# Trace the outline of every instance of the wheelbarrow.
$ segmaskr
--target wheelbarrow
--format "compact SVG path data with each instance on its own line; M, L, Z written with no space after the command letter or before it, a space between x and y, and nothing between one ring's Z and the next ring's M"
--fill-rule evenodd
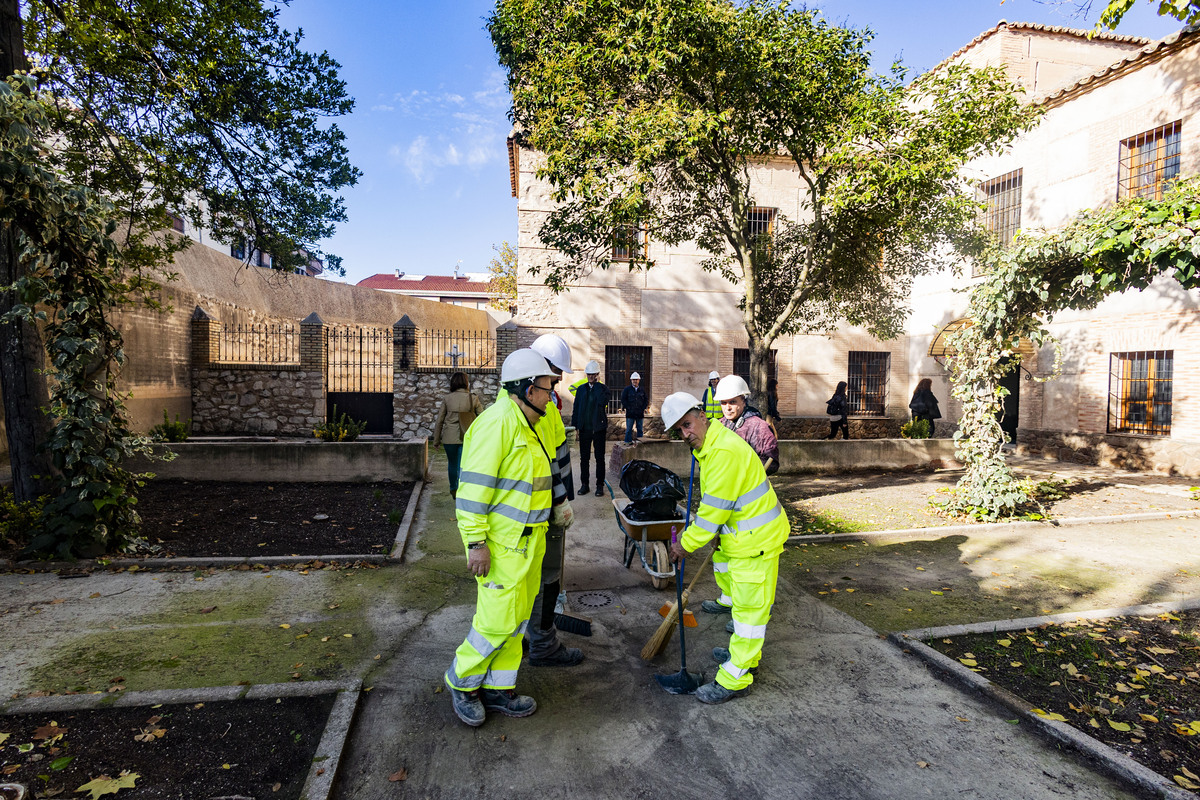
M625 568L629 568L636 552L655 589L664 589L674 584L675 568L670 559L668 546L673 532L682 533L686 523L682 515L675 519L644 521L630 520L621 510L629 501L622 495L619 499L606 479L605 484L613 504L617 525L625 536L623 557Z

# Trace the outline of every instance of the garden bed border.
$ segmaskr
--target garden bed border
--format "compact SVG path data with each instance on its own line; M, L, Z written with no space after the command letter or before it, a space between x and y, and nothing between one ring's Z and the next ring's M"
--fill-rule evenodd
M1035 628L1045 624L1058 624L1086 619L1091 620L1134 615L1155 615L1167 612L1200 609L1200 597L1186 600L1077 612L894 632L887 639L903 651L921 658L933 673L974 692L1015 713L1042 735L1079 753L1110 774L1143 791L1168 800L1195 800L1200 797L1066 722L1049 719L1033 712L1033 705L926 644L922 640L983 633L995 633Z
M301 800L327 800L331 797L335 778L358 704L362 686L361 679L208 687L171 690L149 690L120 693L57 695L42 697L25 697L0 704L0 715L28 714L96 710L106 706L123 707L162 704L203 703L261 699L277 697L310 697L335 693L337 697L325 723L300 796Z

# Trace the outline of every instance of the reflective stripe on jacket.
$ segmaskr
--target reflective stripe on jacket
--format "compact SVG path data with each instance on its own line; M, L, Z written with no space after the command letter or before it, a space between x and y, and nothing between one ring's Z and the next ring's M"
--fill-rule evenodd
M570 451L566 442L565 424L555 402L557 390L547 405L545 414L534 426L536 432L551 459L552 489L552 504L557 505L564 500L574 498L574 490L570 465ZM498 396L498 400L508 399L508 392L501 386Z
M551 465L541 443L522 412L509 397L498 401L483 412L470 427L464 441L456 506L456 516L460 533L465 543L488 540L510 548L519 547L525 528L532 527L534 535L544 535L549 521L552 492Z
M702 497L694 520L684 531L681 542L686 551L694 551L719 533L721 551L733 559L779 554L790 532L790 525L755 451L735 433L721 425L709 424L702 447L695 455L700 468Z
M708 418L714 420L721 419L723 415L720 403L714 399L715 391L710 385L705 390L702 396L702 403L705 414Z

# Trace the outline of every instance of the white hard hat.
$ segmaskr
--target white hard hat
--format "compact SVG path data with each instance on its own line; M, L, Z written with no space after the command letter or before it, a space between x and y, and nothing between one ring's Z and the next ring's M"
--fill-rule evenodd
M567 374L571 374L571 352L569 346L560 336L553 334L543 334L534 341L531 348L545 357L555 367Z
M599 374L600 370L600 364L595 360L589 360L585 366L585 373L590 375L591 374Z
M720 379L714 391L714 399L719 402L733 399L735 397L751 395L751 391L745 380L741 377L737 375L729 375Z
M668 430L676 425L688 411L701 408L701 404L698 399L686 392L675 392L664 399L661 408L661 415L664 428Z
M715 370L709 373L709 380L718 379L722 376Z
M538 352L531 349L518 349L510 354L503 363L501 370L501 383L506 384L527 379L533 379L540 376L554 376L554 371L545 357Z
M631 380L636 379L640 380L641 377L639 373L635 371L631 375Z

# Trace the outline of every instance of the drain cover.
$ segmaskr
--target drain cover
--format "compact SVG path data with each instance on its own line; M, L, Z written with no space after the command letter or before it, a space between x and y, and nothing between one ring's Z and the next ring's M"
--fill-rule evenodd
M616 598L611 592L601 590L597 591L588 591L575 594L572 601L580 607L591 609L599 609L611 606L616 603Z

